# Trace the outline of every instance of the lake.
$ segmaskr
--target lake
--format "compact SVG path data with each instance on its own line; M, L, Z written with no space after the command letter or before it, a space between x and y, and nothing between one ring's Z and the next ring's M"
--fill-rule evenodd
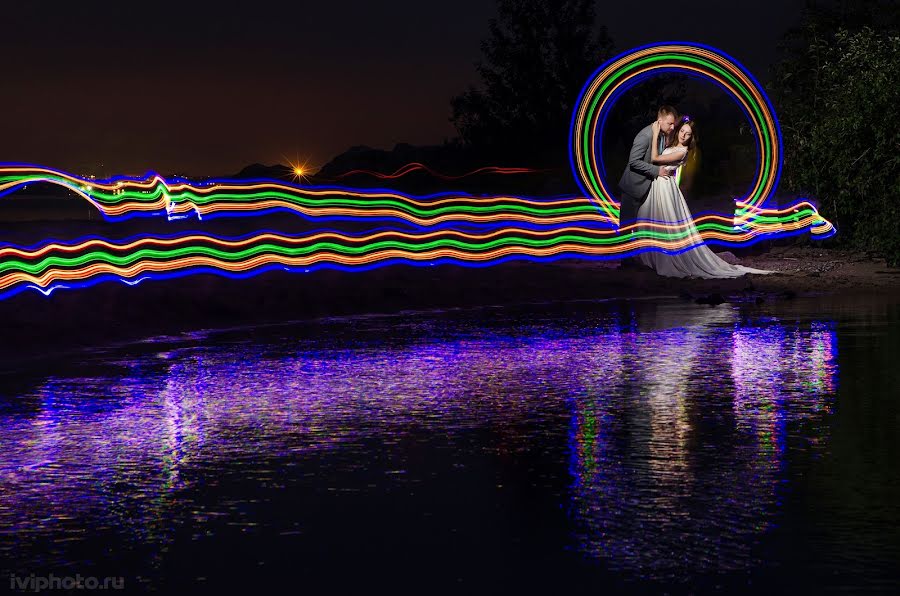
M622 593L896 592L900 587L900 433L900 297L812 298L710 307L676 299L558 303L334 318L258 327L200 331L50 357L0 377L0 588L32 575L121 577L128 591L290 588L294 591L368 589L477 592L528 590Z

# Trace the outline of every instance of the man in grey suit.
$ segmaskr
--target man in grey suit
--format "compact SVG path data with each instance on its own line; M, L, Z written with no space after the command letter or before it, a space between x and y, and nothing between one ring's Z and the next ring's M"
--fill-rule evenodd
M636 136L631 149L627 166L619 182L619 187L621 191L620 227L635 220L638 208L648 196L652 181L659 176L669 176L665 167L651 164L651 143L653 135L652 123L640 131ZM659 134L658 145L658 154L662 154L666 146L667 138L672 134L678 114L672 106L664 105L658 109L658 121L660 130L666 134Z

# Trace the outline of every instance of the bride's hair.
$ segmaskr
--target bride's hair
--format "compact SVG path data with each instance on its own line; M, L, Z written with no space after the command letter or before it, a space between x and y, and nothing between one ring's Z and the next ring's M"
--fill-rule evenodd
M675 127L672 137L672 146L678 144L680 129L686 125L690 127L691 131L691 136L688 142L688 152L689 156L693 152L697 145L698 141L697 126L695 121L690 116L684 115Z

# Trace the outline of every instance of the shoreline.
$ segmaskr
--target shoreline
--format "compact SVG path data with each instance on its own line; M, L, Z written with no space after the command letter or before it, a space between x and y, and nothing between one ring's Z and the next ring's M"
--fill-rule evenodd
M296 324L326 317L397 314L447 309L583 301L679 298L702 304L741 303L759 304L810 296L900 296L900 268L888 268L883 260L856 253L810 246L771 247L767 252L736 257L719 252L725 258L753 268L778 270L779 274L713 280L664 278L647 268L619 270L619 261L567 259L545 263L514 261L483 268L446 265L423 267L396 265L355 273L325 269L301 275L275 271L240 281L207 274L165 281L148 281L135 288L115 281L79 290L63 290L46 297L36 292L25 292L0 303L0 332L5 340L0 348L4 363L0 370L5 375L50 358L154 337L173 336L200 331L277 324Z

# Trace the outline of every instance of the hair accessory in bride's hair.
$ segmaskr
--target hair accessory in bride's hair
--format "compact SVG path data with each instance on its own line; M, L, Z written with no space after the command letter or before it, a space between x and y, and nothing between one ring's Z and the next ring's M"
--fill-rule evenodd
M684 115L682 119L683 122L686 122L690 120L690 116L688 115Z

